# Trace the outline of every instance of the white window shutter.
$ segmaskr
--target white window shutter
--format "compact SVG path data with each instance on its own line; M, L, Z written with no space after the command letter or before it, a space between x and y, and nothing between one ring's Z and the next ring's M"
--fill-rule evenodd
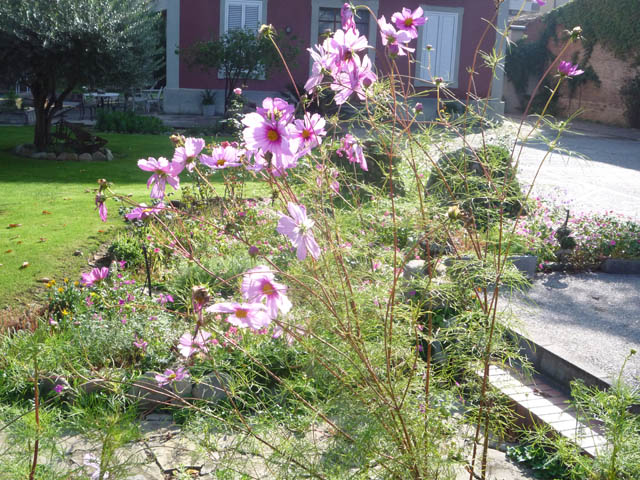
M421 73L420 77L424 80L431 81L436 77L442 77L445 82L452 82L456 77L455 69L457 56L459 56L457 38L458 40L458 24L459 16L455 13L428 11L424 13L428 17L428 21L424 24L421 61ZM430 52L425 49L426 45L430 45L434 48Z
M262 23L261 6L260 4L246 4L245 7L244 25L244 29L254 31L258 31Z
M240 4L228 4L227 13L226 31L236 30L243 28L243 6Z

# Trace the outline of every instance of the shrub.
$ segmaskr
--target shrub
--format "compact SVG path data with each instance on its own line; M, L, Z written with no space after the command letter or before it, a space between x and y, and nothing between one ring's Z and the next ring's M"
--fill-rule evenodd
M110 255L116 260L126 262L127 266L134 267L144 264L144 258L141 246L139 240L128 235L123 235L121 234L113 241L109 248Z
M625 105L625 116L631 127L640 128L640 72L635 77L631 78L621 89L620 92L623 98Z
M164 124L159 118L150 116L141 116L129 111L124 112L116 111L102 111L98 113L96 123L96 130L103 131L108 131L120 133L159 134L167 130Z

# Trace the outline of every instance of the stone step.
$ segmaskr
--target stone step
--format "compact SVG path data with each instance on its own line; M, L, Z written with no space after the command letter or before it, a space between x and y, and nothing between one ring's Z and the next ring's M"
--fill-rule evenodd
M594 457L607 447L607 442L598 425L593 424L587 425L580 421L576 412L570 405L568 395L553 386L550 381L538 375L527 378L520 372L500 366L492 365L489 371L489 383L510 399L515 411L521 419L521 423L525 425L535 424L548 426L558 434L576 443L587 455Z

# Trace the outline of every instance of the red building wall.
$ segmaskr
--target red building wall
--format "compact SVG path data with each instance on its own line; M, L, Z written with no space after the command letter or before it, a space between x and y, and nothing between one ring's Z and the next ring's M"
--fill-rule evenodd
M483 19L491 20L495 13L494 0L441 0L437 1L403 0L380 0L378 16L385 15L388 21L394 12L405 6L413 10L420 5L428 5L464 8L459 71L459 87L453 91L459 96L466 92L469 81L468 69L473 63L474 53L484 33L484 39L479 48L484 51L491 51L495 41L495 31L489 27L485 34L487 23ZM270 0L268 4L267 19L269 23L274 25L282 37L287 26L292 29L290 38L297 37L297 44L300 51L292 72L297 83L305 83L309 72L309 56L306 50L309 46L311 26L311 0ZM220 0L182 0L180 16L180 45L185 46L199 40L205 40L219 35ZM188 66L180 61L180 88L199 88L220 89L224 88L224 81L219 79L215 73L206 73ZM247 88L251 90L276 91L281 90L291 83L284 69L273 74L266 80L251 81ZM476 73L472 89L481 97L488 97L491 73L483 65L479 57L476 62ZM377 67L382 69L382 47L378 34L377 39ZM402 73L407 73L406 63L400 61Z

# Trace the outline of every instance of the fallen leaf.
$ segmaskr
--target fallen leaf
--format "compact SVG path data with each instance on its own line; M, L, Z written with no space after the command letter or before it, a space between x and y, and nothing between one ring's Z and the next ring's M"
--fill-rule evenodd
M44 215L51 215L52 213L52 212L45 210L43 210L42 213Z
M98 233L105 233L105 231L103 230L98 230Z
M62 199L66 201L68 200L72 200L71 199L70 197L66 197Z
M20 267L19 267L20 269L24 269L30 266L29 262L25 261L25 263L24 261Z
M38 279L37 282L42 283L49 283L50 281L51 280L47 277L45 277Z
M23 243L21 240L15 243L19 244L18 245Z
M43 243L47 241L47 238L42 237L39 239L39 243Z
M10 253L14 250L11 249L9 249L5 251L6 254Z
M11 223L13 224L9 224L7 228L16 228L21 226L23 224L15 223Z

